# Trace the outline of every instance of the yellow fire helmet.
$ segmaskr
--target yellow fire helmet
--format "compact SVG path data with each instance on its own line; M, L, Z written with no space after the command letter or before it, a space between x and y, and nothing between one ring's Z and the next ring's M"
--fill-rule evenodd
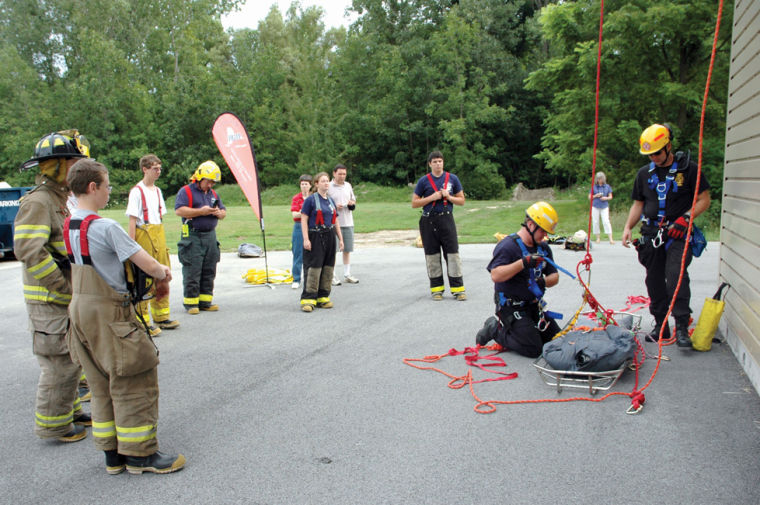
M218 183L221 179L221 171L219 167L215 162L209 160L200 164L190 179L192 182L198 182L203 179L208 179Z
M667 126L660 124L653 124L644 130L641 135L639 140L640 146L640 153L643 155L649 155L657 152L666 146L671 140L671 134L670 130Z
M540 201L533 204L526 211L527 217L536 223L541 228L549 234L555 234L555 228L558 222L558 215L555 209L547 202Z

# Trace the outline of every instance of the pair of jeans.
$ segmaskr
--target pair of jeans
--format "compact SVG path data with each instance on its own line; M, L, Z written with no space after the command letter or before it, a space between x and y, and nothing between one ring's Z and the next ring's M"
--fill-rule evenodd
M293 258L291 270L294 282L301 282L303 259L303 239L300 220L294 224L291 241Z

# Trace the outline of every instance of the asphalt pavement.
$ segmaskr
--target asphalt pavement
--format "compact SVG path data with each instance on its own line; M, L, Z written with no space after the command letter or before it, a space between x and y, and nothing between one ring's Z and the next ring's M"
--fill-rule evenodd
M182 325L159 336L160 419L158 433L162 452L183 452L189 461L183 471L167 475L106 475L102 453L94 449L92 437L71 445L37 439L33 432L34 399L39 369L31 347L21 289L21 271L17 262L0 261L3 330L0 336L2 451L0 502L11 504L180 504L555 504L625 503L630 504L760 504L760 400L727 345L716 344L706 354L666 347L653 380L657 359L647 359L639 373L639 387L649 382L644 409L637 415L626 415L631 399L620 394L601 401L552 402L496 405L493 414L479 414L469 387L451 389L448 376L407 366L402 360L442 354L473 345L475 333L492 311L492 284L485 268L495 244L461 246L468 301L430 300L422 249L407 247L365 249L353 253L352 272L361 283L333 287L334 309L301 313L298 292L283 284L273 287L247 285L240 276L250 268L263 268L264 258L244 259L225 253L219 266L215 294L220 311L191 316L182 311L181 270L175 257L171 298L172 314ZM591 290L607 308L623 309L629 296L645 295L644 272L631 250L603 243L592 249ZM474 384L471 389L483 400L505 401L602 397L571 389L560 392L542 382L530 359L503 352L507 372L518 372L517 379ZM719 243L710 243L705 253L690 266L694 318L718 286ZM580 306L582 291L577 282L564 275L547 296L550 308L569 316ZM469 370L462 356L446 357L434 365L454 376L462 376ZM573 271L584 254L553 247L558 264ZM628 369L611 391L626 393L635 388L636 374ZM290 252L270 252L269 267L290 268ZM651 317L644 311L643 328L651 329ZM473 368L476 380L493 375ZM648 353L657 355L657 345L647 344Z

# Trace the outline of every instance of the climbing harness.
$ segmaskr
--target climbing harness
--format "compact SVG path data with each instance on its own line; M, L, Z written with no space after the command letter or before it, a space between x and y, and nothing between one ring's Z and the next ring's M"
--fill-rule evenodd
M538 302L539 320L535 327L541 332L546 330L549 325L549 320L545 318L560 319L564 317L561 313L545 310L546 303L543 299L544 292L537 283L537 279L541 277L546 261L556 268L558 265L550 259L544 245L539 243L537 246L537 253L545 260L535 267L529 269L529 288L532 294L535 295ZM511 236L519 246L521 251L522 257L528 256L531 254L522 240L517 234L512 234ZM572 277L567 270L562 269L562 271L567 273Z
M677 171L678 163L674 160L666 176L665 181L660 181L656 171L655 173L656 166L654 162L650 162L649 174L650 174L648 181L649 188L656 192L658 200L658 204L657 223L659 227L665 225L665 213L667 194L672 190L675 194L678 190L678 185L675 179Z

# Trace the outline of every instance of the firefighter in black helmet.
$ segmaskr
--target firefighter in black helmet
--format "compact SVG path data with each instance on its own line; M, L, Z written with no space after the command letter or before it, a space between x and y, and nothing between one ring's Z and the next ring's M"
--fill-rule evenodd
M54 438L63 442L74 442L86 437L84 426L91 424L90 416L82 410L78 393L78 385L82 369L71 360L65 335L69 324L67 309L72 296L70 269L63 240L63 223L69 213L66 205L69 193L66 183L66 176L70 167L79 159L89 156L89 143L75 129L47 134L36 143L33 157L20 166L21 170L38 167L36 186L22 198L14 225L14 253L23 266L23 290L33 338L33 349L41 368L35 411L35 433L42 438Z

